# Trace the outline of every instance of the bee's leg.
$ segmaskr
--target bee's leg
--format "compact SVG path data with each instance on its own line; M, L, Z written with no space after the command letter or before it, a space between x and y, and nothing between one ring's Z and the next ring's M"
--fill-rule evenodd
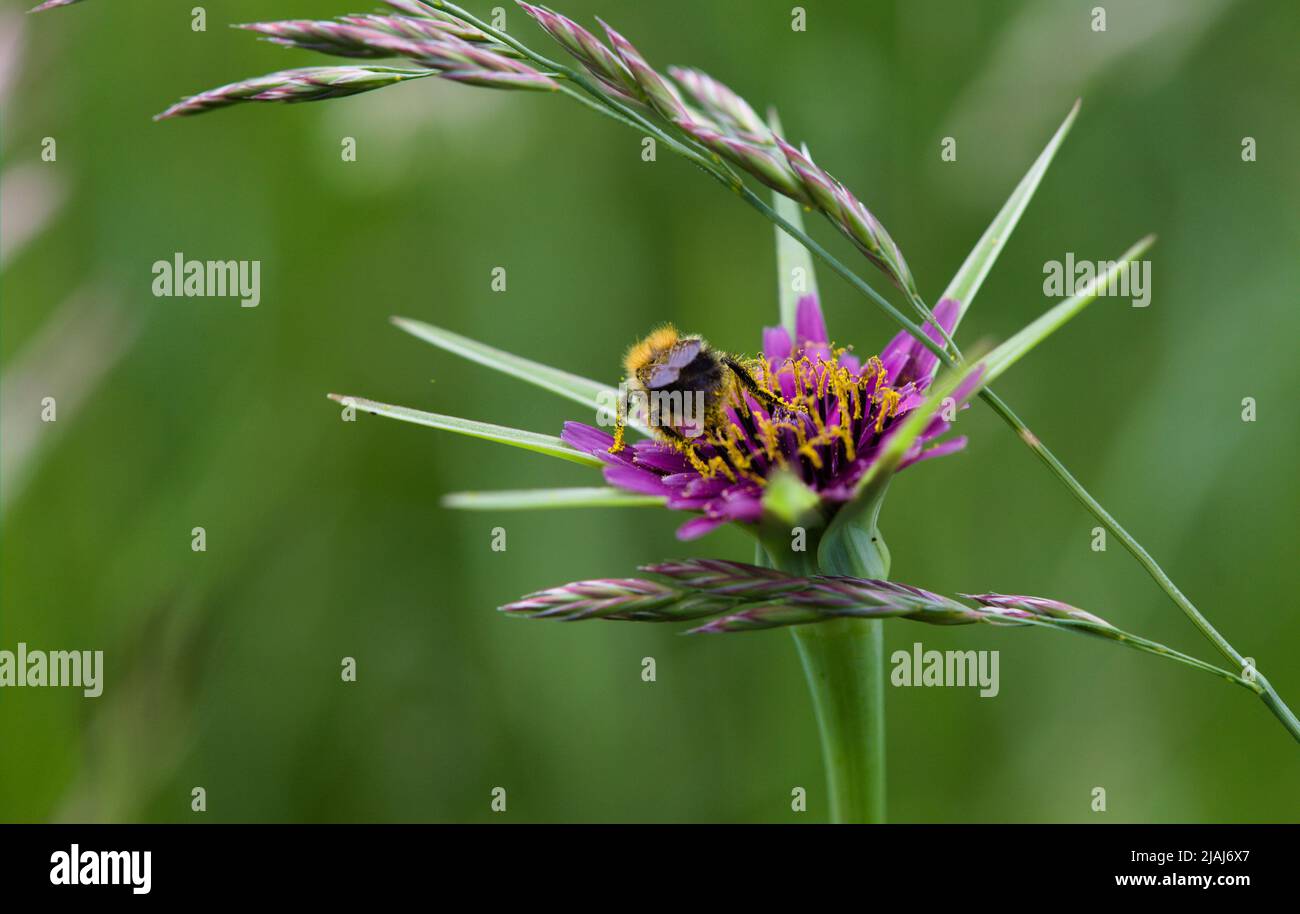
M625 415L622 411L616 410L616 424L614 436L614 442L607 452L611 454L619 453L625 446L624 440L625 436Z
M739 383L764 406L773 414L794 411L806 411L806 407L801 404L792 403L768 391L759 384L744 366L734 359L729 357L725 357L721 360L731 371Z
M615 423L614 440L611 446L607 449L607 453L616 454L625 449L625 430L627 422L627 418L631 405L624 391L624 387L620 385L618 399L614 409L615 415Z

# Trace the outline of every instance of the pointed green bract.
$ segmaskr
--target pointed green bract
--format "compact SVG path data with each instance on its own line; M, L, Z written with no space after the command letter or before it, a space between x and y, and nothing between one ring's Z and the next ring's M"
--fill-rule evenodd
M792 340L795 335L795 323L798 300L803 296L818 294L812 253L798 241L785 232L780 226L775 226L779 297L779 310L781 325L790 333ZM799 203L780 193L773 192L773 207L779 215L800 231L804 230L802 209ZM774 132L780 135L783 131L775 109L769 111L768 122ZM802 278L802 291L796 288L798 278Z
M557 437L394 405L346 395L330 394L329 398L346 406L352 406L361 411L424 426L453 432L463 435L501 443L592 467L602 467L601 461L592 455L573 449Z
M891 477L886 473L860 491L853 504L846 507L850 514L836 517L819 543L817 555L818 567L828 573L850 575L882 580L888 579L891 565L891 555L886 542L878 526L878 520Z
M1155 235L1147 235L1121 256L1106 273L1095 278L1084 291L1061 302L990 352L982 361L986 368L981 383L989 384L1040 343L1080 312L1098 296L1098 290L1107 285L1132 263L1142 256L1154 243Z
M982 369L980 362L962 372L953 371L931 386L924 402L908 413L901 426L888 438L876 459L858 482L853 499L839 510L823 538L819 559L823 567L838 568L843 566L843 561L829 561L836 552L852 552L839 539L850 536L849 528L856 525L860 528L854 537L860 540L863 534L870 536L887 485L908 451L947 399ZM966 394L967 399L975 393L973 389Z
M1063 140L1073 124L1082 102L1077 100L1069 113L1040 155L1020 182L966 259L940 298L956 299L960 304L960 310L953 328L953 334L1014 229Z
M391 318L392 323L409 334L458 356L520 379L597 411L608 410L618 402L618 389L513 354L424 322L395 316ZM647 430L629 417L628 425L647 435Z
M396 316L391 319L392 323L409 334L463 358L516 377L585 405L595 406L599 396L612 390L605 385L512 354L442 328L420 321Z
M821 540L818 550L818 566L834 573L887 578L890 564L890 554L876 524L888 486L895 472L909 450L947 399L983 369L977 364L961 372L953 371L929 388L926 401L907 414L903 424L888 438L875 461L858 482L854 497L838 511ZM964 395L968 398L976 392L973 388Z
M666 497L632 493L610 487L576 487L523 490L508 490L481 492L460 492L446 495L441 502L446 507L467 510L528 510L561 508L663 506Z

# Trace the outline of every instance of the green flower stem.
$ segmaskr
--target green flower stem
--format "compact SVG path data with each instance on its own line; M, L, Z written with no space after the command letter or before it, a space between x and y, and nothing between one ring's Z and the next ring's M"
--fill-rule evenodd
M840 619L813 625L797 626L792 630L813 699L828 782L831 820L837 823L882 823L886 821L885 684L882 620Z
M838 823L884 823L886 819L886 725L883 620L843 619L792 628L792 632L812 697L827 778L831 821ZM793 553L778 549L771 559L777 569L793 574L860 574L884 580L888 573L888 555L854 556L845 562L848 568L821 567L812 557L817 552Z
M513 37L501 32L454 4L441 0L423 0L428 6L445 9L522 53L525 57L575 83L610 116L635 128L645 130L741 197L749 205L804 246L861 293L874 301L892 320L939 357L946 366L956 367L959 360L927 335L862 278L847 267L803 231L789 222L747 187L739 177L711 153L691 141L684 143L665 132L638 112L605 95L583 75L534 52ZM1000 416L1047 467L1110 532L1115 535L1169 597L1224 656L1240 667L1245 667L1243 656L1220 634L1130 533L1117 522L991 388L984 388L978 395ZM1254 679L1262 688L1262 701L1300 743L1300 721L1258 670ZM922 314L924 306L917 297L912 303Z

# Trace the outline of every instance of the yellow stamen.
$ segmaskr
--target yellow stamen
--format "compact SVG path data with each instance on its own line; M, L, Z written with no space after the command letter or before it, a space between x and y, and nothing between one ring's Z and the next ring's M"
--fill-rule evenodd
M891 388L878 388L877 393L879 397L880 409L876 418L875 431L880 432L886 419L893 416L901 399L901 395Z

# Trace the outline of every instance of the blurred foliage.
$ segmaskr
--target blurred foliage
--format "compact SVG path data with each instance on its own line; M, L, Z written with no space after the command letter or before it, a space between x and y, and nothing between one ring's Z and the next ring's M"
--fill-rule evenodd
M37 454L30 477L5 508L0 575L0 645L105 650L106 694L94 701L66 689L0 693L0 820L191 821L190 788L206 787L211 821L805 821L826 815L812 708L788 633L688 639L667 628L626 624L551 625L502 619L492 608L531 589L686 555L748 559L750 541L732 530L686 545L672 537L683 516L652 509L503 514L449 513L438 500L448 490L593 484L591 470L367 416L344 424L330 390L556 433L570 404L435 350L393 329L387 317L406 314L591 377L616 381L621 348L657 321L672 320L731 350L753 350L776 314L772 228L671 155L643 163L638 136L557 97L516 96L425 81L319 105L253 106L161 125L149 118L183 93L317 59L225 29L232 21L356 12L366 0L225 0L208 5L208 32L191 32L188 3L99 0L23 20L26 62L3 117L5 163L37 159L42 137L55 136L68 205L4 272L0 356L8 367L59 305L88 281L110 287L138 330L133 343ZM902 246L927 297L938 293L1077 95L1084 111L962 329L965 340L1002 339L1043 311L1042 263L1065 256L1108 260L1149 230L1158 233L1150 308L1106 298L998 382L1000 391L1294 705L1300 700L1295 458L1300 214L1298 8L1293 2L1106 2L1108 32L1090 31L1091 0L807 0L808 32L791 32L790 4L766 0L571 1L560 9L586 23L600 13L658 64L695 64L782 114L787 130L875 210ZM890 807L894 821L1295 821L1300 813L1300 751L1259 702L1217 680L1106 645L1033 631L886 625L887 647L1000 649L1002 693L897 688L889 694ZM998 590L1064 598L1156 640L1211 658L1212 650L1119 546L1091 551L1093 521L982 405L965 419L969 450L900 476L882 515L897 579L944 592ZM191 257L262 260L262 303L152 298L150 264L180 251ZM894 331L881 315L824 270L821 285L834 339L874 352ZM507 25L541 47L545 38L513 7ZM792 787L809 789L807 817L789 811ZM506 816L489 812L491 788L509 790ZM342 657L358 658L359 682L340 682ZM1104 816L1088 809L1093 786L1109 791ZM490 291L492 267L507 267L508 292ZM190 529L207 528L207 553L190 551ZM820 223L813 231L849 258L844 241ZM957 138L958 161L940 162L940 140ZM492 527L508 529L508 552L490 550ZM1242 163L1241 137L1257 139L1258 162ZM1258 399L1258 422L1240 421L1244 396ZM357 138L358 162L341 161L342 137ZM657 658L657 683L639 678L645 656Z

